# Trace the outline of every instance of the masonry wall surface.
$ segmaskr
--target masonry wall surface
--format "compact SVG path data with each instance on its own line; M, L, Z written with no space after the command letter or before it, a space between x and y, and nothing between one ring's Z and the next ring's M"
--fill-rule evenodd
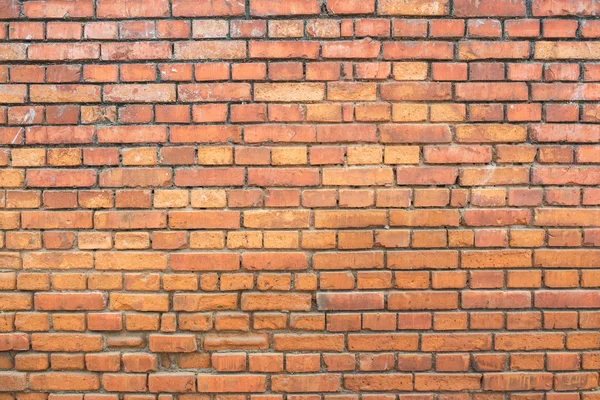
M587 0L0 0L0 400L598 400L600 353L600 1Z

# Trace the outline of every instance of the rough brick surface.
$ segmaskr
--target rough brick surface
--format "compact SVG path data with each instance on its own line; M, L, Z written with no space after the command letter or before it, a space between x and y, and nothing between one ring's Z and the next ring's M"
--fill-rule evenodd
M596 0L0 0L0 400L599 400L600 332L600 2Z

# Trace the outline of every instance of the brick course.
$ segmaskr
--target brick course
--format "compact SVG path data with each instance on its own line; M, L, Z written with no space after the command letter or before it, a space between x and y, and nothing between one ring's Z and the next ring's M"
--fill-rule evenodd
M0 400L599 400L600 336L600 51L600 2L591 0L0 0Z

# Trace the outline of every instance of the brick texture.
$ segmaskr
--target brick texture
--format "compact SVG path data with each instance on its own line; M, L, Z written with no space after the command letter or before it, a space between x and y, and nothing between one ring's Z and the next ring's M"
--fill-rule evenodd
M596 0L0 0L0 400L599 400L600 341L600 3Z

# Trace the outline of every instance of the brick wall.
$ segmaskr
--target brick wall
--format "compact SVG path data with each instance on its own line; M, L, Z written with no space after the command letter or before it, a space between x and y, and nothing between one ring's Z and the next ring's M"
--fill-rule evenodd
M228 400L597 400L600 355L600 85L600 1L587 0L0 0L0 400Z

